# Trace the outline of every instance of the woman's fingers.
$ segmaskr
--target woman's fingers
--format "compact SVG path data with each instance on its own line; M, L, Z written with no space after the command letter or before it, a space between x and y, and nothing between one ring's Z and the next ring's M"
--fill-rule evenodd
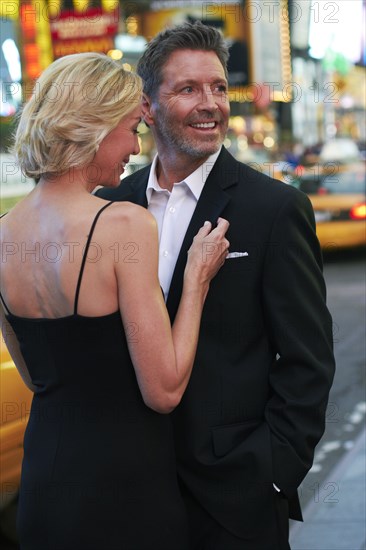
M211 232L212 227L212 223L209 221L205 221L204 224L199 230L197 234L197 236L204 238L206 236Z
M222 227L225 231L226 232L230 224L229 223L226 219L219 217L217 221L217 227Z
M225 259L229 245L229 241L224 237L229 227L229 222L223 218L218 218L217 225L212 231L212 222L206 221L195 236L193 248L198 246L202 246L202 257L204 261L208 261L208 257L218 257L223 256Z
M207 240L211 239L220 244L220 248L223 250L227 250L229 246L229 241L225 237L225 236L230 224L227 220L223 218L219 218L217 222L217 226L210 233L207 238Z

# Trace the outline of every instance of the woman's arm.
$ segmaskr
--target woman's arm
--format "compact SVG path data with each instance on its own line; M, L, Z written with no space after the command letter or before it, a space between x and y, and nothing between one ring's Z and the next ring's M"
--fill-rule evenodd
M0 318L2 337L4 340L12 358L17 369L21 377L26 385L30 390L34 392L36 388L33 384L28 370L21 352L19 344L15 334L9 322L6 318L3 306L0 302Z
M127 337L129 349L140 389L146 405L160 413L169 413L178 405L187 385L191 373L197 346L202 310L211 280L225 261L229 243L225 238L228 222L220 219L217 226L212 232L209 221L204 225L196 236L189 252L184 278L184 284L180 304L173 327L171 326L158 279L158 238L156 222L149 212L145 211L143 215L135 216L128 224L124 224L124 235L129 234L138 251L136 255L137 262L131 263L121 261L114 264L118 283L120 309ZM205 247L209 247L210 254L204 254Z

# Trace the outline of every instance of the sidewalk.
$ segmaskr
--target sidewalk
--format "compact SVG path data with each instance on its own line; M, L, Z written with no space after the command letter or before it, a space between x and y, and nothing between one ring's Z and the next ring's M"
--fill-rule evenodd
M366 550L366 515L365 504L366 482L365 456L366 450L366 431L363 431L357 438L353 447L333 470L325 482L337 487L337 492L326 502L310 502L303 512L304 518L304 523L293 522L290 531L290 544L292 550Z

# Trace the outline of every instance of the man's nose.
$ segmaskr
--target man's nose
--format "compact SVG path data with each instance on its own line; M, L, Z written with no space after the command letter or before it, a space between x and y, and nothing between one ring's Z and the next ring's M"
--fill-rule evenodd
M202 109L217 110L218 106L217 105L217 99L211 89L209 85L202 90L200 106Z

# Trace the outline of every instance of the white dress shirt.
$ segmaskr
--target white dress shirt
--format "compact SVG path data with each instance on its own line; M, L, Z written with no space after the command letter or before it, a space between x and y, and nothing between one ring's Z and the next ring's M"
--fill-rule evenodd
M158 224L159 236L159 280L166 300L167 298L175 266L184 237L205 183L220 153L221 148L217 153L212 155L197 169L182 181L174 183L173 187L171 192L160 187L156 175L156 170L158 155L155 156L151 167L146 192L148 209L154 216Z

